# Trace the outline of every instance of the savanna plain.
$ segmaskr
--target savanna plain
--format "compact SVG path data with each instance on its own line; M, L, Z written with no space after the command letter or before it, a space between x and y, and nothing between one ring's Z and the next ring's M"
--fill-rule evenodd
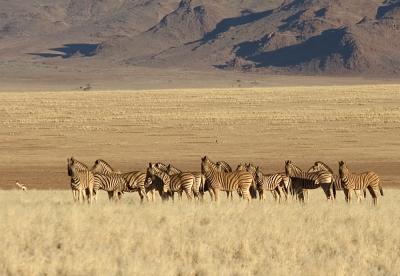
M400 234L400 191L398 187L400 141L400 85L366 85L209 89L179 89L124 91L54 92L0 92L0 155L2 159L0 166L0 201L1 275L124 275L128 274L203 275L322 275L397 275L400 271ZM213 160L224 160L235 166L242 161L258 164L265 173L282 171L288 158L305 170L318 160L326 161L337 173L337 161L346 160L350 170L356 172L372 170L380 176L384 194L377 207L372 206L370 195L360 203L345 204L343 192L339 192L336 202L325 201L322 190L314 190L305 206L293 200L277 203L269 195L265 201L242 202L237 195L232 202L224 199L213 204L206 194L204 202L170 201L140 202L137 194L125 194L122 202L110 203L104 194L100 194L98 202L91 207L73 202L67 174L66 159L73 156L91 166L96 159L102 158L121 171L145 170L148 162L170 163L183 170L200 170L200 157L206 155ZM16 179L29 187L27 192L13 190Z

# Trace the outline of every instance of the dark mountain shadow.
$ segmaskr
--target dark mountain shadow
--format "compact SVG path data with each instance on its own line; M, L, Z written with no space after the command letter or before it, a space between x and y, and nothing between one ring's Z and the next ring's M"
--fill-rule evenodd
M319 35L311 38L299 44L289 46L271 51L259 53L249 56L251 52L255 50L256 46L259 42L255 43L247 42L238 45L237 55L245 58L248 60L256 63L258 67L266 67L270 66L279 67L287 67L294 66L309 62L315 59L320 59L323 65L329 56L335 54L339 54L345 60L350 58L354 49L350 42L343 42L343 38L347 33L346 28L334 29L324 31Z
M55 57L70 58L71 56L78 55L85 57L90 57L96 55L98 49L101 44L93 44L80 43L76 44L64 44L63 47L55 48L51 48L47 50L51 51L60 52L59 54L57 53L27 53L30 55L34 55L39 56L45 58L53 58Z
M247 12L243 15L238 17L228 18L224 19L217 24L214 30L204 35L204 37L200 40L201 44L204 44L210 41L215 40L218 36L218 35L227 31L232 27L243 25L259 20L264 17L268 16L272 14L273 10L269 10L265 11L252 13Z
M383 18L387 13L396 8L400 8L400 1L387 1L389 2L385 5L379 7L377 11L376 18L379 19Z

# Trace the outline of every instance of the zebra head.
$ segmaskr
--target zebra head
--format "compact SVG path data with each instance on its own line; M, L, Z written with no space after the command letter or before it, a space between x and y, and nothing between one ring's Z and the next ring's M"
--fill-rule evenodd
M310 168L307 172L309 173L321 171L322 170L319 165L314 165L311 167Z
M342 179L347 175L348 175L349 171L345 162L343 161L339 161L339 174Z
M246 171L249 172L254 175L256 171L256 166L252 165L254 164L249 163L247 164L246 165Z
M236 171L242 171L246 170L246 166L242 164L239 164L236 169Z
M210 167L209 167L211 162L208 158L207 156L203 156L205 157L201 158L201 171L204 175L205 173L210 171Z
M113 168L105 161L101 159L97 159L94 164L91 170L95 173L108 174L115 172Z
M255 175L254 179L257 185L261 183L262 183L263 179L263 174L260 168L258 166L255 170L254 177Z
M300 172L301 172L301 169L294 165L292 161L291 160L287 160L286 162L285 160L285 172L287 176L292 177L296 175Z
M154 166L160 170L164 171L165 173L167 170L167 165L166 165L162 163L158 162L159 163L155 163Z

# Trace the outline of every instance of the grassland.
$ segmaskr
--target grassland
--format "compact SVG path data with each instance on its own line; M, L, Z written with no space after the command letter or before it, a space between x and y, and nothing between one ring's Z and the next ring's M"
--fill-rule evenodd
M282 171L284 159L291 159L306 170L315 160L324 160L336 170L338 160L346 160L353 171L374 170L381 176L384 187L398 184L400 141L400 85L351 85L347 86L321 86L219 89L187 89L99 92L42 92L0 93L0 155L3 161L0 165L0 185L4 188L13 187L17 179L33 188L68 188L68 179L66 173L66 158L72 156L91 165L96 158L103 158L120 170L144 170L148 161L170 162L182 169L199 169L201 156L206 154L213 160L225 160L234 165L240 162L251 161L262 166L264 172Z
M186 201L163 203L159 202L140 204L137 195L127 195L124 201L117 204L109 203L104 194L100 195L99 202L94 206L73 204L71 193L66 191L0 191L0 239L2 243L0 247L0 275L209 275L398 275L400 271L400 260L397 255L400 250L400 212L399 207L400 191L387 189L377 209L372 206L370 198L361 204L345 204L342 193L334 204L324 201L321 190L313 196L307 205L301 206L295 202L277 204L272 201L271 196L264 202L257 201L247 204L236 199L232 202L224 200L215 205L207 199L204 203L191 204Z

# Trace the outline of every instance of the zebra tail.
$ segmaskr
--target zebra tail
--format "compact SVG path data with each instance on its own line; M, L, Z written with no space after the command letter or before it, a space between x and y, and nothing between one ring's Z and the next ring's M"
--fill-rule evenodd
M381 196L385 196L384 195L383 191L382 186L379 185L379 188Z
M363 191L364 198L366 198L367 190L368 189L364 188Z
M333 194L333 198L336 199L336 186L334 182L332 185Z

